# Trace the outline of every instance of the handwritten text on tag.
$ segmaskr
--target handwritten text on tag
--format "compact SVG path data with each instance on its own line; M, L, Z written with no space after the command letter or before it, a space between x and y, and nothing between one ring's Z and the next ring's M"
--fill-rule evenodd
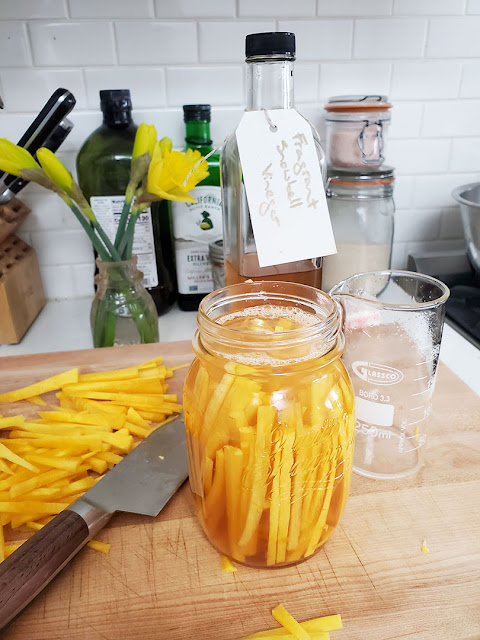
M262 111L245 112L236 132L237 142L241 161L245 187L260 266L268 266L333 254L336 250L317 153L311 128L308 122L294 109L269 110L267 115Z

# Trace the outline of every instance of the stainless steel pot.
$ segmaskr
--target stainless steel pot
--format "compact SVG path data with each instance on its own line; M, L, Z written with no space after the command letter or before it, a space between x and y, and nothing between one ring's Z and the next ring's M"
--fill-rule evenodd
M475 271L480 275L480 182L468 184L458 187L452 191L452 197L460 204L461 216L468 256Z

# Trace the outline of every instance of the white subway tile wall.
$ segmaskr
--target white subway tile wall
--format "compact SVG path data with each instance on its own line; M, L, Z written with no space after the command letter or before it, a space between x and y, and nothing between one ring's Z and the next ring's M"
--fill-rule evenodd
M116 63L115 48L112 24L107 21L85 22L75 22L32 22L28 25L33 55L34 65L39 66L77 66L111 64Z
M292 0L239 0L239 17L269 17L273 16L280 17L289 17L293 16L298 17L315 16L315 0L295 0L295 8L292 7Z
M2 0L0 20L13 19L56 19L67 18L66 5L65 0L44 0L40 2L37 0Z
M152 4L150 0L136 0L133 2L129 0L68 0L70 11L70 17L75 18L144 18L153 17L154 13Z
M71 89L78 102L71 118L75 125L59 155L68 168L75 172L75 157L83 141L101 122L98 91L103 88L130 88L132 95L135 122L153 122L161 135L170 135L176 148L183 145L184 128L181 105L188 102L212 103L212 135L216 145L239 123L245 102L244 35L255 31L290 30L297 34L296 98L299 110L324 134L323 106L330 95L367 92L387 94L393 103L387 160L396 170L395 198L396 212L393 265L404 268L410 251L463 246L463 235L458 208L451 197L451 189L480 179L480 0L218 0L0 0L0 92L6 107L0 114L0 136L17 141L54 89L61 86ZM22 198L33 210L19 233L37 249L47 296L51 299L93 295L93 254L87 238L66 206L55 196L31 184L22 193Z
M320 62L324 60L343 60L351 58L353 25L353 20L334 19L330 20L280 20L277 27L282 31L293 31L297 37L296 46L298 59Z

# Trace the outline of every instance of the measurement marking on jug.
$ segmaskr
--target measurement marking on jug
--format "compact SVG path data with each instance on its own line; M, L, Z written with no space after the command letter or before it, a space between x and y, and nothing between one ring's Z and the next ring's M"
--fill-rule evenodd
M424 415L424 417L418 420L413 422L409 422L408 425L411 426L418 424L425 421L426 417Z
M435 360L437 358L431 358L424 361L417 363L415 363L415 366L420 366L424 364L426 364Z
M428 388L426 389L416 393L410 394L413 396L417 396L423 394L427 392L431 392L431 388Z
M426 379L430 376L426 375L418 378L414 378L414 381L418 381Z
M404 450L405 443L406 437L407 421L403 420L401 424L401 430L398 449L401 454Z
M411 435L406 437L406 440L411 439L415 439L420 443L426 439L426 436L415 433L416 434Z
M390 396L385 394L380 394L374 390L365 390L359 389L358 393L360 397L362 397L375 402L388 403L390 402Z
M404 453L409 453L414 451L420 448L423 444L423 443L421 444L416 445L418 446L411 447L407 449L404 449Z
M409 409L409 411L413 411L421 409L423 410L424 409L424 405L419 405L421 406L418 406L414 408Z
M368 435L374 438L385 439L390 439L392 435L391 431L381 429L375 426L368 425L357 420L356 423L356 431L364 435Z

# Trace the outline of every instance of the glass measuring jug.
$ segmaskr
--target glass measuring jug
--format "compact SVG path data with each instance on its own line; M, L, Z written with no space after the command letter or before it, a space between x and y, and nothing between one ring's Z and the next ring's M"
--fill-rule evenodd
M356 422L356 437L353 469L360 474L374 478L400 478L415 473L421 466L421 450L426 441L426 430L434 388L444 320L446 301L449 295L448 287L435 278L407 271L385 270L354 275L333 287L329 294L342 306L346 345L343 358L355 390Z

